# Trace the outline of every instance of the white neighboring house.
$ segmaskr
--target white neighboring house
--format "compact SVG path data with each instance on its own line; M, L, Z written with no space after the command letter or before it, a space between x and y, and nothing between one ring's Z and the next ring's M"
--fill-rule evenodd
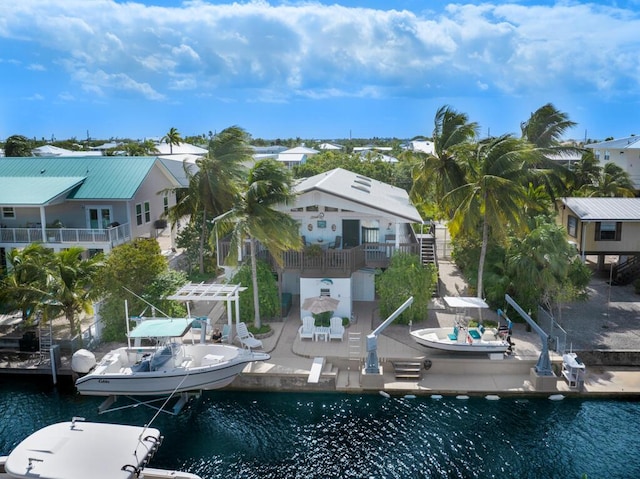
M429 154L434 154L435 150L435 146L433 141L429 140L412 140L406 145L406 149L410 151L414 151Z
M275 159L283 164L287 169L291 169L297 165L304 164L309 157L315 155L319 153L319 151L314 149L303 146L300 146L280 152Z
M32 155L40 157L61 157L80 156L84 157L89 156L101 156L103 152L99 151L74 151L54 146L55 145L43 145L32 150Z
M343 149L343 146L327 142L319 144L317 149L326 151L328 150L331 151L339 151Z
M629 174L636 190L640 190L640 136L632 136L624 138L611 140L598 143L587 144L583 147L593 150L594 157L601 164L612 162L620 167Z
M188 155L203 156L207 154L208 150L191 144L182 142L178 144L169 145L168 143L164 142L159 142L155 147L159 155Z
M270 263L277 273L281 292L300 296L300 305L309 297L325 295L341 300L334 314L343 317L351 317L353 301L375 301L375 271L379 268L386 268L394 251L404 251L418 254L420 250L419 241L411 228L411 224L422 224L423 220L405 190L340 168L337 168L299 181L295 187L297 195L294 204L280 207L300 223L300 235L306 246L302 251L288 251L283 256L284 265L281 270L263 247L258 248L260 257ZM224 238L218 243L219 265L229 252L229 242ZM301 310L301 317L308 316L310 312Z

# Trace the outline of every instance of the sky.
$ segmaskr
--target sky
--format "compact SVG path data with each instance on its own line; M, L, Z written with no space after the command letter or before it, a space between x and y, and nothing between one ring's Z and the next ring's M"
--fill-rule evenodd
M467 1L456 3L439 0L227 1L129 0L0 0L0 141L17 134L39 139L74 139L159 138L175 127L183 137L213 133L237 124L256 138L281 139L409 138L432 135L436 110L446 104L479 125L480 135L520 134L520 125L538 108L550 102L578 125L567 133L567 138L600 140L640 134L640 0L586 2L570 1Z

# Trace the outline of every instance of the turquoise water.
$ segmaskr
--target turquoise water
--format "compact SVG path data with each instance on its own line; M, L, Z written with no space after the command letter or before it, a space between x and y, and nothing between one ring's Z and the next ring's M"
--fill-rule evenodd
M161 415L153 423L166 437L153 463L156 467L179 468L210 478L559 478L624 478L640 477L640 402L566 400L562 401L504 399L493 401L477 398L464 401L446 397L440 400L425 398L405 399L368 395L208 392L177 416ZM0 378L0 454L6 454L29 433L53 422L69 420L73 415L85 416L89 420L143 425L153 417L153 410L141 407L97 415L99 399L64 393L7 378Z

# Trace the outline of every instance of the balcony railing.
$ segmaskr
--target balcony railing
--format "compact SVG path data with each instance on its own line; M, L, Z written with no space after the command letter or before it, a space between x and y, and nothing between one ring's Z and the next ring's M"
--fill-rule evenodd
M398 249L391 243L368 243L348 249L336 249L314 250L306 249L299 251L286 251L283 255L283 269L288 270L294 270L303 273L316 273L340 275L348 275L362 268L384 268L389 265L390 259L396 251L400 251L415 254L419 254L419 245L415 243L400 244ZM272 256L262 245L258 245L258 251L257 256L271 265L275 269L279 267ZM219 241L219 248L220 257L223 263L229 252L230 243L226 241ZM243 248L242 254L245 259L249 257L249 247L247 243Z
M102 244L107 243L113 246L121 244L130 241L131 237L129 224L124 224L106 229L57 228L45 228L43 233L42 228L0 228L0 243L23 243L27 244L37 242L47 243L74 244Z

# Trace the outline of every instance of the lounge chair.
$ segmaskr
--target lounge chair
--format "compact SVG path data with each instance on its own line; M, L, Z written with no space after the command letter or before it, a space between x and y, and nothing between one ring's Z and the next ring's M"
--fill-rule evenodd
M243 347L249 349L260 348L264 347L261 341L255 338L253 334L249 332L247 327L244 322L237 323L237 334L236 339L238 339L240 343Z
M300 327L298 332L301 340L304 339L314 339L315 327L315 318L308 316L310 317L304 317L302 321L303 324Z
M331 317L330 322L329 339L338 339L342 341L345 333L345 329L343 325L343 321L341 317Z
M336 236L335 241L332 245L329 246L329 249L338 249L341 247L342 237L340 236Z

